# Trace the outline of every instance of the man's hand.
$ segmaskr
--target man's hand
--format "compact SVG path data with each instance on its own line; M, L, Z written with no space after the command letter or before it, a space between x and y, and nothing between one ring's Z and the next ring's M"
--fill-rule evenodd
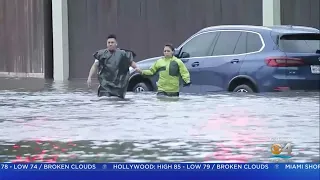
M88 77L87 82L88 87L90 88L92 84L92 82L91 78Z
M142 74L142 70L138 68L135 68L135 71L138 73Z

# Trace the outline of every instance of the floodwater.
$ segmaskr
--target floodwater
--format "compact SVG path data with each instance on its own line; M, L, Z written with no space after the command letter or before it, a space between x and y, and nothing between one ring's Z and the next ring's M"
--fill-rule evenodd
M127 100L121 100L114 98L105 98L99 99L96 95L96 86L89 90L84 81L64 83L53 83L35 79L0 79L0 162L206 162L272 162L276 161L305 162L319 162L319 92L296 92L257 94L253 95L220 93L200 96L182 94L180 99L157 99L154 93L139 94L127 93ZM287 143L292 143L292 157L287 159L272 158L271 147L273 143L280 143L283 147Z

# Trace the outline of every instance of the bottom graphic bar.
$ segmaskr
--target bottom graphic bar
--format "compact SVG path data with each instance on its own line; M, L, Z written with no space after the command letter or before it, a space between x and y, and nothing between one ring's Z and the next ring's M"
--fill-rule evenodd
M167 179L179 178L182 179L194 179L191 177L198 177L195 179L212 179L212 177L240 177L252 179L253 177L260 178L259 180L282 177L290 177L291 180L304 178L315 179L319 179L320 175L320 164L314 163L296 163L284 164L262 163L0 163L0 179L3 178L10 177L10 179L19 179L27 177L34 180L38 178L43 179L86 179L90 176L90 179L100 179L103 177L118 179L131 179L151 176L155 178L163 179L164 176Z

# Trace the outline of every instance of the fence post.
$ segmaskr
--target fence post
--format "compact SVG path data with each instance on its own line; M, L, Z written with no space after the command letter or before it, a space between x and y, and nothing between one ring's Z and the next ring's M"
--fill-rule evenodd
M277 25L281 25L281 8L280 1L282 0L261 0L263 1L262 5L263 3L263 26L270 26Z
M55 81L64 81L69 79L69 53L68 30L68 11L67 0L52 0L52 7L53 39L53 76Z

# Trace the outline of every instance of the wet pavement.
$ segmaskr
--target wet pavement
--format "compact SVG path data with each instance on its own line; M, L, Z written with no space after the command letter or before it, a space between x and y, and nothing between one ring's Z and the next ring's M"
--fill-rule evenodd
M277 161L304 162L319 161L319 92L294 92L257 94L253 95L220 93L199 96L183 94L179 99L157 99L154 93L136 94L128 92L126 101L113 98L103 98L99 99L96 95L96 85L91 89L87 88L84 80L65 83L53 83L37 79L0 79L0 162L7 162L160 162L272 162ZM284 145L288 142L292 143L292 157L285 159L273 158L271 152L271 144L278 143Z

